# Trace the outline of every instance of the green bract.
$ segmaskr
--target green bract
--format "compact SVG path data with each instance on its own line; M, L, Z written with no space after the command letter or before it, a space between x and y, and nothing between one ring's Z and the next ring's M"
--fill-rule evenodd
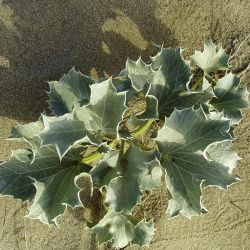
M25 125L19 124L12 129L10 139L28 143L28 148L14 151L8 161L2 163L0 167L0 192L4 195L11 195L23 201L28 200L32 202L28 216L49 224L53 223L57 224L56 218L64 213L66 206L89 206L94 190L99 190L102 196L99 202L105 210L97 221L89 220L88 223L96 234L100 244L108 243L119 249L131 244L142 246L148 246L155 232L153 218L147 222L144 218L135 217L133 208L142 201L142 195L160 186L163 180L169 192L168 206L167 210L171 217L180 214L190 218L208 211L202 203L202 194L205 187L214 186L225 189L239 179L230 174L240 158L230 148L233 139L232 126L239 123L242 118L241 109L248 107L248 90L240 85L240 79L229 72L229 57L222 48L218 49L211 41L205 44L203 53L196 51L192 58L199 69L196 74L188 61L184 60L182 56L183 49L160 48L158 53L146 63L140 57L137 61L127 60L126 66L117 77L104 78L100 82L72 69L58 81L50 82L49 103L52 115L42 115L38 121ZM78 182L82 177L89 180L80 186Z

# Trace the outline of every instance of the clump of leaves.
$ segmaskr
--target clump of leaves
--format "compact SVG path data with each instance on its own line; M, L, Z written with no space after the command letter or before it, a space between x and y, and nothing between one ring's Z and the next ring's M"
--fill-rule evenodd
M110 242L114 248L122 248L129 244L148 246L154 234L154 220L139 219L133 216L132 209L140 202L143 192L159 187L163 177L169 193L168 211L172 217L181 214L189 218L207 212L201 200L203 188L213 185L224 189L237 181L237 177L230 175L239 157L230 148L233 137L233 128L242 118L240 109L248 107L248 90L240 85L240 79L230 72L229 57L222 48L218 49L211 41L204 44L204 52L197 51L191 57L196 65L196 70L192 69L189 62L182 58L182 49L161 48L148 64L140 58L136 61L127 60L125 69L116 77L106 77L97 81L72 69L58 81L50 82L49 103L52 115L42 114L39 120L25 125L17 125L13 129L9 138L29 143L28 149L21 149L13 152L9 160L0 165L0 192L4 195L11 195L23 201L32 201L27 217L37 219L49 224L53 223L57 225L57 217L64 213L66 206L81 206L91 208L90 203L99 197L101 203L98 208L103 214L99 220L89 220L89 225L96 234L100 244Z

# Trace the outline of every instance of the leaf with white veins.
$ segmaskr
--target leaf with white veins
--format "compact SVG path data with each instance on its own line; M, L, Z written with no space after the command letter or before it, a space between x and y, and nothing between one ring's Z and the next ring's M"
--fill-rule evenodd
M9 137L10 140L15 140L28 143L31 147L35 157L35 154L41 145L41 140L39 137L40 132L43 130L44 126L41 118L40 117L38 121L29 123L24 125L18 124L13 128L12 127L11 133Z
M187 85L191 77L191 70L190 63L182 58L182 49L167 49L162 47L160 51L156 56L152 57L152 64L145 64L140 58L136 61L127 60L127 69L133 85L135 89L139 91L143 90L146 95L147 104L145 113L137 118L144 119L158 119L158 111L160 115L170 115L175 107L179 109L190 107L194 105L200 106L209 101L213 95L212 91L205 88L194 91L188 90Z
M29 177L30 175L29 171L30 165L32 154L29 150L20 149L13 152L9 160L0 164L0 194L5 195L10 195L17 199L21 199L23 201L27 200L31 201L34 197L36 191L32 181Z
M134 238L132 240L132 244L134 244L143 247L141 246L145 246L149 247L151 241L154 235L154 231L155 231L154 227L154 223L153 220L148 221L148 223L145 219L141 221L135 226L134 234Z
M113 78L112 77L112 82L117 91L117 92L121 92L126 91L126 105L128 106L129 103L137 94L136 90L132 87L131 79L129 78L128 73L126 69L123 69L117 77Z
M146 98L146 107L145 111L141 114L137 115L137 118L140 119L148 120L149 119L158 119L158 99L153 96L147 95Z
M48 117L43 114L44 130L41 132L40 137L42 141L42 145L55 145L60 158L61 160L71 147L77 144L84 142L90 142L89 138L87 135L87 131L85 127L83 122L73 118L72 114L66 114L59 117Z
M110 210L104 217L96 226L92 228L93 232L97 234L97 238L100 245L106 243L111 242L113 247L120 249L126 247L130 243L140 246L148 246L154 235L154 224L152 220L148 222L144 220L138 222L132 217L122 213L117 213Z
M210 102L210 103L216 110L220 112L223 111L225 115L226 116L230 119L231 119L232 124L239 124L239 123L242 118L241 112L240 110L244 108L247 108L249 104L248 102L248 98L249 94L246 88L240 86L240 78L239 78L231 73L227 74L222 78L220 78L214 88L215 98L213 98Z
M162 47L160 51L157 55L151 58L152 62L152 68L156 70L160 69L165 79L166 83L166 87L172 91L172 92L182 90L180 91L186 90L186 85L189 81L191 76L191 70L190 63L182 58L182 55L183 49L179 48L178 49L164 48Z
M230 149L231 143L230 141L225 141L221 142L216 142L211 144L207 149L205 153L208 160L212 161L216 161L216 162L224 165L224 166L228 168L228 172L231 174L233 170L236 165L237 161L241 159L237 154Z
M43 116L45 127L40 136L42 139L42 145L46 145L50 144L55 145L61 158L65 155L70 148L78 143L87 142L97 145L100 145L104 139L114 140L114 139L118 138L118 130L119 124L122 120L123 115L127 109L125 105L125 93L117 93L110 79L98 84L98 83L91 85L91 93L90 103L85 106L76 108L73 112L73 114L68 114L58 117L49 117Z
M75 105L75 104L79 103L82 107L82 105L86 105L89 101L91 92L90 91L90 86L95 82L89 77L84 75L80 72L77 72L73 67L69 72L62 77L59 81L55 81L49 82L50 87L50 91L48 94L50 99L49 102L50 107L54 114L59 115L63 115L72 111Z
M137 91L141 91L144 87L145 84L150 83L151 83L154 77L155 73L152 69L150 64L147 64L143 62L141 58L140 57L137 61L133 61L129 59L128 59L126 63L126 67L127 71L132 83L132 85Z
M96 186L101 187L109 184L112 179L116 177L117 177L117 171L116 166L119 159L119 151L115 150L116 151L111 151L105 154L102 160L99 161L98 165L94 167L91 171L91 173L92 179Z
M74 111L74 114L77 119L84 122L84 125L89 134L96 134L101 138L99 139L106 138L112 140L117 139L118 135L118 129L119 125L122 120L123 116L127 109L125 105L125 92L117 93L110 79L99 84L95 84L91 85L91 96L90 103L86 106L78 108ZM98 141L95 142L98 143Z
M158 106L159 114L164 115L170 115L175 107L179 107L182 97L181 95L183 92L187 94L187 83L189 82L191 75L191 69L189 63L183 59L181 54L183 50L181 49L171 49L161 48L161 51L154 57L152 57L152 67L155 71L154 77L152 81L147 95L151 95L155 96L158 100ZM193 103L188 104L184 107L192 106Z
M141 193L140 186L145 176L148 172L148 168L147 163L151 162L156 156L156 150L148 151L143 151L136 147L131 147L125 152L124 156L120 156L115 166L117 173L117 177L111 180L107 188L106 198L105 201L114 211L118 212L122 211L124 212L131 213L131 209L141 200Z
M172 217L180 213L189 217L202 213L205 209L201 202L202 188L209 185L215 185L221 188L226 188L238 179L229 174L229 167L215 157L208 160L206 156L206 151L209 153L208 147L213 143L231 139L229 132L229 120L225 119L221 114L207 118L202 109L195 110L190 108L179 111L175 110L171 116L165 120L165 125L159 131L156 139L161 155L161 164L166 173L165 178L170 195L168 210ZM217 149L221 149L221 154L224 152L221 147Z
M151 189L159 187L161 184L161 180L163 172L159 161L157 160L159 159L155 159L146 165L148 165L148 172L142 180L141 185L141 189L144 190L151 190Z
M88 172L91 168L87 165L83 164L79 164L82 148L80 147L71 149L61 162L59 158L54 146L44 146L39 149L33 162L31 162L30 151L21 150L15 151L9 161L5 162L0 165L0 193L6 195L10 195L23 200L32 200L36 192L35 199L27 216L31 218L39 219L45 223L56 223L55 219L65 211L65 203L73 207L81 205L81 204L78 198L78 193L80 190L75 184L75 177L83 172Z
M206 74L220 70L225 70L229 68L228 62L229 60L229 55L227 55L222 47L219 48L219 51L216 46L212 41L209 41L204 44L204 48L203 52L199 51L196 50L194 55L190 56L195 62L205 73Z

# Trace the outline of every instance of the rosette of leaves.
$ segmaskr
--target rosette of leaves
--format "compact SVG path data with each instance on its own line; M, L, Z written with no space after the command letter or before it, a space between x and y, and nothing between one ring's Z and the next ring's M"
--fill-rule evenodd
M14 151L8 161L2 163L0 167L0 192L4 195L10 195L23 201L29 200L32 204L27 217L40 220L45 223L57 225L57 219L65 210L67 206L75 207L79 206L88 207L94 196L95 190L99 190L101 203L105 211L98 221L88 221L100 244L110 243L114 248L119 249L131 244L148 247L155 232L153 218L149 221L134 216L133 209L140 201L145 190L149 191L160 186L163 179L169 193L167 210L172 217L181 214L189 218L207 212L202 202L202 192L208 185L226 189L238 179L231 174L239 158L230 148L233 137L233 126L241 121L241 109L248 107L248 92L240 83L240 79L230 72L229 57L222 48L218 48L211 42L205 43L203 52L197 51L191 57L197 66L192 68L189 61L183 60L183 49L162 48L146 63L140 57L137 61L127 60L126 66L117 77L106 77L98 81L72 69L58 81L50 82L49 102L51 114L42 114L39 120L25 125L19 124L12 129L10 139L27 142L27 148ZM77 184L80 179L87 179L84 185ZM86 191L89 195L80 195Z

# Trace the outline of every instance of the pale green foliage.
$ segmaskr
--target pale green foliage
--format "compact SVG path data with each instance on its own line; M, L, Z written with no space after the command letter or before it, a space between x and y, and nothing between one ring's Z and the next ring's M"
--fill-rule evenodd
M195 50L195 54L191 57L196 63L206 74L211 73L215 71L221 70L225 70L229 68L228 62L229 58L229 55L227 55L222 47L221 46L218 50L215 44L211 41L204 43L204 52L196 51Z
M204 208L200 201L202 193L202 187L209 185L216 185L222 188L226 188L237 180L228 173L228 167L221 162L217 162L215 156L210 160L206 159L205 155L209 149L209 146L218 141L226 141L231 139L229 132L229 120L223 119L222 116L207 118L202 109L195 110L189 108L180 111L176 109L169 118L167 117L164 125L159 131L156 139L161 155L161 164L165 171L165 181L171 196L169 200L169 205L168 210L171 216L181 213L190 218L203 212ZM222 153L225 148L221 147L216 149ZM228 157L234 157L234 155L228 154Z
M49 82L50 87L50 91L48 94L50 99L49 104L51 109L55 115L62 115L66 113L71 112L76 104L78 103L81 105L86 104L89 102L91 91L89 86L95 82L89 77L84 75L79 72L76 72L74 68L73 68L58 81Z
M223 78L219 79L214 88L214 93L216 98L213 98L210 103L214 109L215 108L218 111L224 111L224 115L230 119L233 124L239 124L239 123L242 118L241 111L239 111L243 108L247 107L248 103L248 94L249 96L247 89L241 86L240 85L240 79L236 76L235 76L231 73L227 74Z
M119 249L125 247L129 242L142 246L148 246L154 234L155 229L154 228L154 224L152 220L148 222L144 220L137 222L134 218L123 213L116 213L110 210L105 216L93 229L93 230L97 235L98 240L100 244L108 242L111 242L114 247Z
M110 167L115 168L117 172L117 177L112 179L107 188L106 200L105 200L114 211L118 212L122 211L125 212L130 213L132 209L136 204L140 202L141 192L140 187L144 178L148 173L149 169L147 163L151 162L156 156L155 151L143 151L135 147L130 147L123 156L119 157L115 165Z
M180 214L190 218L208 211L202 203L202 194L205 187L214 186L225 189L238 180L231 174L240 158L230 148L233 137L233 124L238 124L242 118L241 109L248 107L248 90L241 86L239 77L227 72L229 57L222 48L218 49L211 41L204 45L204 52L196 51L192 58L199 68L198 75L194 74L189 62L182 58L183 49L160 48L159 52L146 63L140 57L137 61L127 60L126 67L117 77L105 77L99 82L72 69L58 81L50 82L49 103L53 116L43 114L38 121L25 125L18 125L13 128L9 139L26 142L29 149L21 149L13 152L9 160L0 164L0 194L11 195L18 199L32 201L28 217L47 223L57 223L56 219L63 213L67 205L72 207L83 206L89 208L94 196L94 191L99 190L101 197L99 201L106 213L103 218L99 218L99 222L90 220L89 224L97 235L100 244L111 243L113 247L119 249L131 244L142 246L148 246L154 234L153 218L149 221L135 217L134 210L135 206L142 202L142 195L160 186L163 178L169 192L167 210L171 217ZM83 178L88 179L82 184L78 184ZM218 80L217 70L221 72Z
M44 125L41 119L41 117L38 121L34 122L24 125L19 124L12 128L11 133L9 137L10 140L14 140L28 143L31 147L33 151L33 156L34 158L35 154L39 149L41 145L41 141L39 137L39 135L43 129L44 127Z

